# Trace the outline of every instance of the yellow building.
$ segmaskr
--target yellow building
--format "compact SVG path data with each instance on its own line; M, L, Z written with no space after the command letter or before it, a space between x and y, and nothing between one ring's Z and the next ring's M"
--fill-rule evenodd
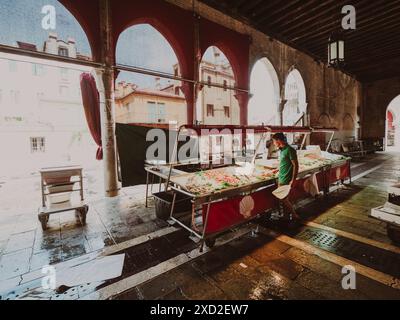
M178 126L187 123L187 108L185 98L180 88L181 84L180 81L171 81L167 86L162 87L160 83L160 78L155 78L154 86L150 89L143 89L134 84L125 82L119 82L116 86L116 119L118 123L155 124L167 124L172 121L177 123ZM235 91L227 88L235 87L235 81L232 69L226 59L222 57L221 51L214 47L212 55L202 61L200 67L200 78L204 85L200 87L196 108L196 116L195 120L203 124L214 125L230 125L240 124L240 110L238 102L235 96ZM175 76L180 75L179 64L173 65Z
M168 124L174 121L178 126L187 122L187 108L185 99L182 93L175 91L171 92L173 84L163 89L156 90L148 89L139 89L134 84L123 82L119 82L116 87L116 122L128 124Z

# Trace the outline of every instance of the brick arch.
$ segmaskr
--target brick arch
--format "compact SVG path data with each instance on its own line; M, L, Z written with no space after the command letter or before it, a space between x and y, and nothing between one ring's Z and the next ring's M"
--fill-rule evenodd
M229 53L229 48L228 48L222 43L216 43L212 45L211 45L204 50L201 54L201 57L200 62L203 61L205 55L207 51L213 47L215 47L218 49L224 54L228 61L232 69L233 74L235 81L235 86L238 86L239 81L238 74L239 72L237 64L236 64L232 61L233 57L232 53Z
M249 65L250 47L250 37L247 35L239 33L206 19L200 18L199 21L199 56L203 56L206 51L209 47L216 46L225 54L231 65L235 76L236 87L247 91L240 91L238 90L235 96L239 103L240 109L240 123L243 125L247 125L249 94L248 92L250 83Z
M100 9L98 0L87 0L78 2L73 0L58 0L58 2L66 8L74 17L82 28L87 37L92 53L92 59L95 61L99 61L101 56L101 44L99 27L100 23L99 16L99 11Z
M218 45L214 45L210 46L203 52L199 62L201 63L204 59L206 52L214 47L215 47L220 51L221 51L224 56L226 57L232 69L233 74L235 81L235 87L237 84L237 78L235 70L229 57L228 54L227 55L224 49L223 49ZM201 81L201 79L197 79L200 81Z
M343 118L342 121L342 126L343 130L350 131L355 129L355 122L353 117L350 113L346 113Z
M152 18L139 18L134 21L118 35L118 39L116 39L114 47L115 47L115 56L116 54L116 49L122 33L131 28L140 25L149 25L154 28L157 32L161 34L162 36L172 49L175 54L177 58L180 70L183 77L188 77L188 70L186 60L187 60L177 41L168 29L168 28L158 21Z
M286 74L282 88L283 98L285 98L286 85L288 78L290 74L294 73L295 77L300 81L303 86L304 90L303 94L304 96L304 102L307 102L307 98L309 95L307 89L306 83L303 74L297 65L292 65L288 70Z
M120 35L123 31L132 26L139 24L149 24L154 28L163 36L173 49L178 59L182 77L188 79L194 79L195 75L194 60L195 62L194 37L194 20L195 18L191 12L170 4L162 0L143 1L139 0L132 0L128 1L112 1L111 4L113 31L113 43L114 61L117 42ZM185 96L187 105L187 123L193 123L194 117L194 107L195 103L194 94L194 86L189 83L183 83L182 90Z
M387 118L387 114L389 111L392 115L393 119L393 121L400 116L400 94L391 99L390 101L387 105L385 112L386 112L385 117L386 121L388 120ZM394 105L395 102L399 103L397 104L399 105Z
M270 77L272 83L274 96L273 98L274 106L275 110L279 117L281 101L281 84L278 73L275 67L268 57L264 55L259 55L257 59L252 63L250 71L250 90L251 98L254 99L254 92L252 86L251 87L253 73L257 64L260 63L266 68L266 76ZM249 104L251 105L251 99ZM250 109L249 112L250 114Z
M252 59L249 65L249 74L250 76L254 68L255 64L264 58L267 59L273 68L274 72L275 72L278 79L278 82L280 90L280 98L281 96L281 90L284 85L283 79L282 75L277 67L279 64L273 56L269 53L263 51L263 52L256 54Z
M220 25L205 19L200 19L200 56L202 57L209 47L216 46L225 54L231 65L235 76L236 86L247 91L249 88L249 64L250 42L250 37L246 35L235 32Z
M328 114L324 112L323 114L322 112L318 118L318 125L324 127L330 127L331 125L331 118Z
M194 78L194 50L193 46L194 40L194 18L189 12L160 0L142 1L134 0L128 1L112 1L113 29L113 34L114 52L115 52L118 39L121 33L130 27L140 24L149 24L154 28L165 38L172 48L177 56L181 71L182 77L190 79Z

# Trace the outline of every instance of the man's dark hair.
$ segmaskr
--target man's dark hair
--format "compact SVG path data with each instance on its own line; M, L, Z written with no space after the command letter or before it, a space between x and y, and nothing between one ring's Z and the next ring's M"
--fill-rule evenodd
M287 142L287 138L286 137L283 133L279 132L280 133L275 133L272 137L273 140L278 140L286 143Z

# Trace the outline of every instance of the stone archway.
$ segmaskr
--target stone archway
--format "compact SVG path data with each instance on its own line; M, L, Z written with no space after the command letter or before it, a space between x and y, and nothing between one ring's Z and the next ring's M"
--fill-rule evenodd
M385 137L385 142L386 150L391 151L396 151L396 152L400 151L400 121L399 123L400 115L400 95L391 101L387 108L386 113Z
M294 68L290 72L286 78L284 96L285 104L282 111L282 119L283 125L287 125L291 126L296 125L305 125L304 121L301 122L302 117L306 118L305 116L307 113L306 90L304 81L299 71Z
M281 99L280 98L280 88L279 79L275 69L271 62L265 57L263 57L254 64L251 74L250 81L250 89L251 97L248 109L248 121L250 125L268 124L273 125L280 125L280 120L279 111Z

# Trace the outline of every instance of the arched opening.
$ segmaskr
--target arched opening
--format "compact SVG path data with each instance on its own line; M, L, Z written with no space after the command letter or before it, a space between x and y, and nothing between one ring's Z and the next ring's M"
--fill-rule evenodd
M280 123L279 111L280 99L280 89L278 76L271 62L266 58L262 58L257 61L252 70L250 82L250 88L251 98L249 102L248 115L248 121L250 125L268 124L273 125L279 125Z
M343 130L344 131L346 132L348 136L354 136L355 126L355 122L351 114L348 113L347 112L343 118L342 126Z
M217 46L211 46L206 50L200 63L199 78L202 83L198 95L196 109L196 120L202 124L217 125L232 125L240 123L240 112L239 103L235 95L235 90L231 89L235 87L235 76L231 64L223 52Z
M57 0L30 0L8 1L2 0L0 3L0 43L6 45L19 47L25 49L80 59L91 59L92 55L90 44L85 32L75 17ZM34 12L38 14L31 14Z
M297 126L306 125L307 104L306 101L306 91L304 82L302 77L300 73L297 69L293 69L288 75L285 84L285 91L284 98L286 102L282 111L283 125L293 126Z
M95 160L97 147L90 133L86 121L82 101L80 86L80 74L93 72L92 68L72 63L57 62L51 59L39 58L13 53L0 53L0 148L8 151L2 153L2 164L0 168L0 175L5 182L1 197L5 204L9 200L15 206L15 190L21 185L27 205L37 202L37 192L38 170L44 167L78 165L83 167L87 179L85 186L91 195L102 193L102 163ZM86 34L74 16L57 0L32 0L8 1L0 0L0 43L26 50L85 61L92 60L91 48Z
M183 86L183 81L166 78L165 74L180 78L181 72L177 56L169 43L158 30L149 24L139 24L126 29L120 36L117 43L116 54L117 64L124 65L144 70L151 71L154 75L149 75L144 72L131 72L123 71L119 73L116 82L116 122L128 124L152 124L162 126L168 126L171 122L177 127L187 122L187 108Z
M393 99L386 110L386 135L385 133L386 141L386 150L389 151L396 151L396 152L400 151L400 120L399 122L400 116L400 95Z

